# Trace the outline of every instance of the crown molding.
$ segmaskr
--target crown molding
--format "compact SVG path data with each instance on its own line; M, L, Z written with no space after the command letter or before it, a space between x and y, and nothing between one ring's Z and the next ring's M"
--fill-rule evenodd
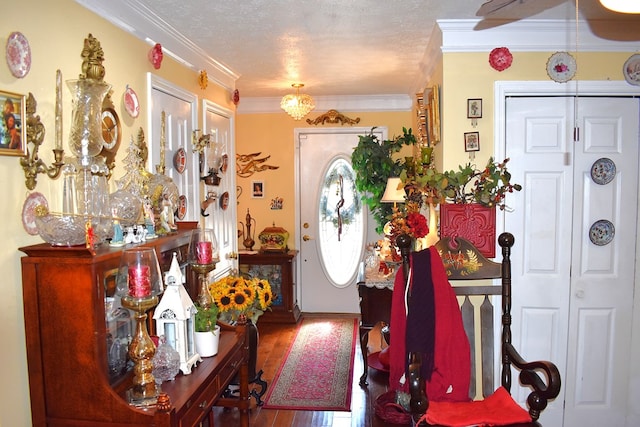
M206 70L210 81L215 82L229 91L234 91L236 80L241 76L222 63L213 58L178 31L151 11L138 0L75 0L78 4L90 10L118 27L153 46L158 40L162 40L163 53L195 72Z
M313 97L316 105L315 111L326 111L333 109L343 112L353 111L362 112L388 112L393 111L404 112L412 110L412 98L407 94L395 94L391 95L364 95L342 96L323 96ZM282 97L244 97L239 102L237 112L239 114L272 113L281 113L280 102Z
M589 23L582 21L566 20L532 19L517 21L482 21L477 19L465 20L437 20L437 25L442 32L442 52L487 52L498 46L506 46L513 52L517 51L524 52L571 51L576 50L576 31L578 36L577 50L584 52L593 51L624 52L637 50L638 41L624 41L603 39L594 34ZM598 21L596 25L600 28L607 28L607 32L615 36L622 36L623 29L618 21Z

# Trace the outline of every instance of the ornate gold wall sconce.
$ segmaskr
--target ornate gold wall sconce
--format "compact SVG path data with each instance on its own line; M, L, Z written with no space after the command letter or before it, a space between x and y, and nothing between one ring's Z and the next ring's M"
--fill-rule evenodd
M36 112L37 103L32 93L29 93L26 102L26 129L27 155L21 158L20 162L25 174L25 181L26 187L30 190L36 189L37 181L37 175L43 173L53 179L59 178L63 165L64 151L57 140L53 150L54 156L54 162L49 166L40 158L38 153L40 147L44 141L45 132L45 128ZM56 121L59 119L56 114Z

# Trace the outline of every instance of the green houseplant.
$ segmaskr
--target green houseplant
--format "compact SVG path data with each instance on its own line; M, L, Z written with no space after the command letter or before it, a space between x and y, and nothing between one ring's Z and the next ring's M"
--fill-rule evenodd
M216 355L218 351L218 346L220 334L220 328L217 324L219 309L216 304L212 304L208 307L196 306L197 310L194 321L194 327L195 331L194 338L197 353L203 357L210 357Z
M508 158L500 162L496 162L493 157L490 157L485 167L480 170L469 164L459 167L457 171L452 170L443 173L441 183L443 197L455 204L477 203L487 207L498 207L502 210L506 209L505 196L509 193L522 190L522 185L511 183L511 175L507 168Z
M392 205L379 202L385 190L388 177L398 177L404 168L404 163L402 159L394 159L393 154L398 153L405 145L412 145L416 143L416 139L411 129L403 128L403 135L390 140L380 141L378 137L373 133L374 127L369 134L359 136L359 142L352 153L351 160L352 166L356 174L356 188L360 193L365 203L369 208L377 224L376 231L382 234L382 229L392 213Z

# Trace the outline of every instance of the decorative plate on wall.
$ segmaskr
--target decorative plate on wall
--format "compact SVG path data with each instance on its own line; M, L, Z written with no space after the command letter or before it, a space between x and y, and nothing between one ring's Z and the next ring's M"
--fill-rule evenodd
M503 71L510 67L514 58L508 48L504 47L499 47L492 50L489 55L489 62L492 68L498 71Z
M12 75L17 78L22 78L26 76L30 70L31 62L31 50L27 39L21 32L13 32L8 37L6 45L6 60Z
M32 192L26 199L23 205L22 214L22 218L23 226L26 232L31 235L38 235L38 230L35 221L35 210L37 206L43 206L48 209L48 203L45 197L41 193L37 192Z
M548 59L546 67L547 67L547 73L551 79L557 82L562 83L569 81L575 76L577 68L575 58L567 52L556 52Z
M616 165L611 159L607 158L600 158L594 162L591 168L591 174L592 180L596 183L600 185L605 185L612 181L615 177L616 173Z
M178 199L177 214L177 218L182 221L185 217L187 212L187 199L185 195L181 195Z
M628 58L623 67L623 72L625 79L629 84L636 85L640 85L640 54L635 54Z
M615 235L615 229L614 224L607 220L597 220L590 228L589 237L593 244L599 246L603 246L609 244L613 239Z
M185 150L181 147L176 151L176 152L173 158L174 167L176 171L180 174L181 174L185 171L187 159Z
M127 84L124 96L124 103L125 109L129 115L133 118L137 118L139 114L139 101L136 92L131 88Z

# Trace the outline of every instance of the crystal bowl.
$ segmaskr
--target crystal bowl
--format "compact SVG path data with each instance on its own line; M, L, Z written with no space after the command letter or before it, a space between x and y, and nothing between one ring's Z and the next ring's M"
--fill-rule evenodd
M83 216L50 212L43 215L35 215L35 221L39 235L44 241L54 246L72 246L85 244L86 240L85 220Z

